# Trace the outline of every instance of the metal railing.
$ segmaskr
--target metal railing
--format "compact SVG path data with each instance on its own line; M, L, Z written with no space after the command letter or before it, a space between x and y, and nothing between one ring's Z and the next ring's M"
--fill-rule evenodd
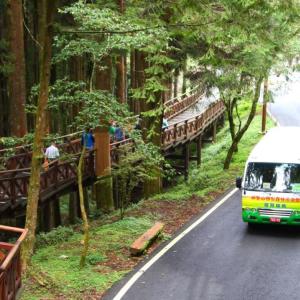
M22 268L21 270L20 248L21 244L25 238L28 230L19 228L0 225L0 231L4 231L10 234L19 234L19 236L15 243L0 242L0 251L4 254L4 258L0 264L0 300L15 300L18 293L22 285L21 276Z

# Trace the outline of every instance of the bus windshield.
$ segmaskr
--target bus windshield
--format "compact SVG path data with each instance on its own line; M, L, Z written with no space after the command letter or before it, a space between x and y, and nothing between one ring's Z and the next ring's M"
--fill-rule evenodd
M245 180L244 187L247 190L260 191L287 192L300 193L300 164L282 163L248 163Z

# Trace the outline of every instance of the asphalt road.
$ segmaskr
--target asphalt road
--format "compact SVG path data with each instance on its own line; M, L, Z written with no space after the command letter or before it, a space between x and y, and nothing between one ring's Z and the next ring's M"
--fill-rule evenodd
M274 103L268 104L268 108L272 115L274 116L281 126L300 126L300 73L295 73L288 81L284 81L284 78L280 77L278 78L274 76L271 79L271 83L270 87L273 91Z
M172 247L135 281L121 299L126 300L221 300L225 300L300 299L300 227L272 226L260 226L251 230L241 219L241 192L237 191L201 223ZM299 83L297 77L289 86L276 92L275 103L269 106L270 111L283 126L300 126L300 106L297 102L300 96ZM104 299L114 299L121 288L135 274L131 274L127 278L112 289Z
M132 300L193 300L197 299L206 300L224 299L228 300L293 299L300 299L299 292L300 264L300 229L295 227L265 226L249 230L247 225L241 221L240 191L238 191L207 218L176 244L145 272L121 299ZM113 299L113 296L118 289L114 289L106 299Z

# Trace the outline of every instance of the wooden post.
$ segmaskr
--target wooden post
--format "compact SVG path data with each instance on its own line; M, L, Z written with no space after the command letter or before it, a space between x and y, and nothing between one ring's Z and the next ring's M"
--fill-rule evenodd
M114 206L113 201L112 183L111 168L110 145L110 139L108 129L108 127L98 127L95 131L95 148L96 152L95 165L95 173L97 177L97 182L95 183L96 197L97 208L98 208L105 212L109 212L113 210Z
M196 141L196 145L197 157L197 166L200 166L201 164L201 156L202 140L202 135L200 134Z

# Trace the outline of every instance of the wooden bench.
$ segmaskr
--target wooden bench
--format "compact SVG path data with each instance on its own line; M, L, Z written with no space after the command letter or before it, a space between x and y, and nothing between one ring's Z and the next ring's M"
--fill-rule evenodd
M134 242L130 247L130 253L135 256L143 254L143 253L152 243L159 235L162 231L164 226L164 224L160 222L156 222L149 230L142 235L136 240Z

